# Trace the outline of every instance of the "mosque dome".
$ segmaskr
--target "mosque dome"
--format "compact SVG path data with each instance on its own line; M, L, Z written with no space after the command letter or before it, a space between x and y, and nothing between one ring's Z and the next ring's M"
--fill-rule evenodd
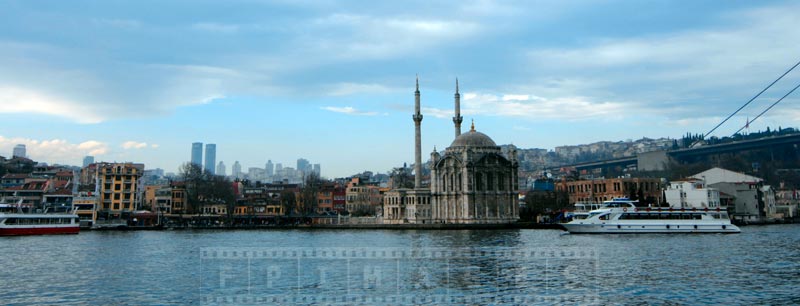
M475 131L474 128L468 132L460 135L451 143L450 147L497 147L496 143L488 136L480 132Z

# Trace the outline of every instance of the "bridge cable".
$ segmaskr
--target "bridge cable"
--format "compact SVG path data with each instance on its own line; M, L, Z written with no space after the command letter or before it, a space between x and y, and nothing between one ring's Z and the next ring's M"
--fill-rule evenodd
M731 118L757 98L764 92L771 87L799 65L800 65L800 62L799 62L793 66L765 88L747 102L730 115L717 125L705 134L701 135L701 139L704 139Z
M772 108L779 103L785 98L791 94L800 87L800 84L799 84L775 102L757 116L748 122L748 125L746 125L742 127L734 133L732 134L735 135L744 129L751 123L753 122Z

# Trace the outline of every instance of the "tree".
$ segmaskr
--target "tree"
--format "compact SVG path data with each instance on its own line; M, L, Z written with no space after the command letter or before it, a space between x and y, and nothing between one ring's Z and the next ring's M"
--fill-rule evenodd
M296 197L294 192L290 190L285 190L281 192L280 197L280 202L285 214L287 215L291 214L291 213L295 206L296 202Z
M390 177L392 182L392 187L396 189L403 188L414 188L414 180L410 169L404 166L404 167L393 168L390 173Z
M200 213L200 207L205 204L218 204L222 203L226 206L227 216L230 220L235 204L235 195L231 181L224 177L215 175L203 170L198 164L186 163L180 167L180 176L184 181L186 186L187 200L187 209L190 214Z
M187 213L192 214L197 213L199 208L199 190L203 188L203 174L202 169L199 165L187 162L182 165L179 169L180 177L184 182L186 187L187 203Z
M322 181L319 175L315 172L311 172L310 174L306 175L303 186L301 190L301 199L303 202L303 214L306 215L315 213L318 205L318 194L322 186Z

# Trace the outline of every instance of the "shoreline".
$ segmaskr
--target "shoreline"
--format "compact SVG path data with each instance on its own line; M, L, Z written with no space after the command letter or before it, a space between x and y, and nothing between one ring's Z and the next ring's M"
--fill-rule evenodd
M138 226L127 226L123 225L108 227L81 228L81 231L160 231L183 230L245 230L294 229L340 229L345 230L349 229L366 230L492 230L525 229L560 230L565 230L560 224L542 224L526 222L509 224L348 224L340 225L322 224L300 225L280 225L258 226L198 226L176 227Z

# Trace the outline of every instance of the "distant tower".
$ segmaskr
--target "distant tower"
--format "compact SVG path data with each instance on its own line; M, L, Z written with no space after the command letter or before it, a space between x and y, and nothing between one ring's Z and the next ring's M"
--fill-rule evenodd
M319 164L314 164L313 167L313 172L315 172L318 176L321 175L321 165Z
M26 157L26 146L23 144L18 144L13 148L12 157L12 158L17 157L27 158Z
M94 163L94 157L92 156L85 156L83 160L83 167L85 167L89 165Z
M214 144L208 144L206 145L205 156L205 161L204 170L207 171L212 174L215 174L216 156L216 145Z
M422 188L421 179L422 179L421 150L421 124L423 117L420 111L420 98L419 83L419 79L418 74L416 79L415 102L415 112L412 117L414 121L415 125L415 183L414 188L418 189Z
M191 163L198 166L202 167L202 157L203 143L199 142L194 142L196 143L192 143L191 159Z
M455 127L455 137L458 137L461 133L461 124L463 120L463 118L460 113L460 97L458 80L456 77L456 89L454 99L455 97L455 117L454 115L453 120Z
M217 175L226 176L226 167L223 161L220 161L217 166L216 169L216 173Z
M275 167L275 171L278 172L279 172L283 170L283 167L282 163L277 163Z
M297 168L295 168L299 171L301 171L305 174L309 174L310 173L309 169L311 165L308 160L304 159L305 158L301 158L297 160L297 165L296 163Z
M232 167L232 176L236 178L242 178L241 167L239 161L235 161L235 162Z
M266 174L268 177L272 177L274 174L274 166L270 159L266 164L265 170Z

